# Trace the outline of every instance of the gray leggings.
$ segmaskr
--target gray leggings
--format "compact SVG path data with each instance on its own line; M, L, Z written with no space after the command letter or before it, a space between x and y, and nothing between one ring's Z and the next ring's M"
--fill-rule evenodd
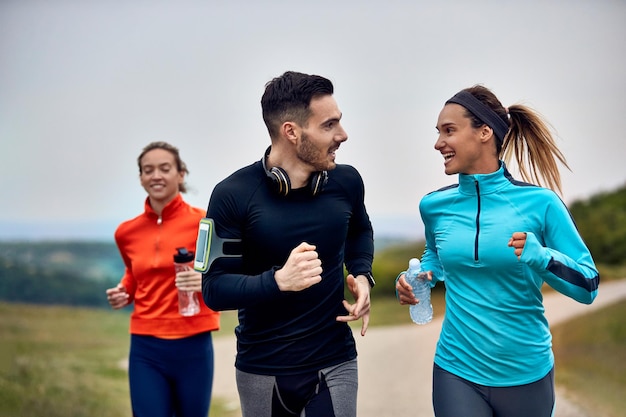
M272 376L252 374L236 370L236 379L241 405L242 417L356 417L358 379L357 362L355 359L337 365L308 373L285 376Z
M535 382L523 385L507 387L491 387L475 384L446 371L435 364L433 374L433 404L436 417L530 417L552 417L555 403L554 382L554 368L543 378Z

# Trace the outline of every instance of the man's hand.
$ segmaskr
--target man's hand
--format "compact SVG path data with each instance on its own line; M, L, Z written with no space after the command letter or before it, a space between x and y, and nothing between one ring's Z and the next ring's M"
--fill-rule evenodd
M316 247L304 242L292 250L284 266L275 272L274 277L278 286L281 291L300 291L320 282L322 270L321 263L317 252L315 251Z
M370 292L371 288L369 282L365 276L360 275L355 278L352 274L349 274L346 279L348 288L355 300L355 304L350 304L347 300L343 300L343 305L350 315L342 316L338 316L335 320L342 322L348 322L357 320L362 318L363 320L361 331L361 336L365 335L369 324L370 310L371 305L370 298Z

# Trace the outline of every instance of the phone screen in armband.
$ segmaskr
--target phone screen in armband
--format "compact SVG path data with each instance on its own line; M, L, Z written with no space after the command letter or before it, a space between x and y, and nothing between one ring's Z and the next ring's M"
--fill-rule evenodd
M213 232L213 219L205 218L200 221L196 246L196 254L194 262L194 269L199 272L203 273L207 271L209 266L209 257L211 248L211 244Z

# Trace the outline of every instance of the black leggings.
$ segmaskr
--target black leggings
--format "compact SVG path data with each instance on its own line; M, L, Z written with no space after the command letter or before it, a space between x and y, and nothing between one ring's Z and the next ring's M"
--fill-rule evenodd
M433 404L436 417L531 417L552 417L555 403L554 382L554 367L548 374L538 381L523 385L507 387L489 387L473 383L444 370L435 364L433 372Z
M214 356L211 331L179 339L162 339L145 335L131 335L129 362L129 378L132 410L134 417L206 417L210 407L214 367Z

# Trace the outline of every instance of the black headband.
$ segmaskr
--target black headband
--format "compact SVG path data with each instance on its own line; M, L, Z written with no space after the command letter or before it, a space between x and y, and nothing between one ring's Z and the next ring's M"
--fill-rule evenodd
M484 123L493 129L496 136L499 140L501 144L509 129L507 123L494 111L479 100L473 95L466 91L460 91L445 103L453 103L458 104L464 107L468 110Z

